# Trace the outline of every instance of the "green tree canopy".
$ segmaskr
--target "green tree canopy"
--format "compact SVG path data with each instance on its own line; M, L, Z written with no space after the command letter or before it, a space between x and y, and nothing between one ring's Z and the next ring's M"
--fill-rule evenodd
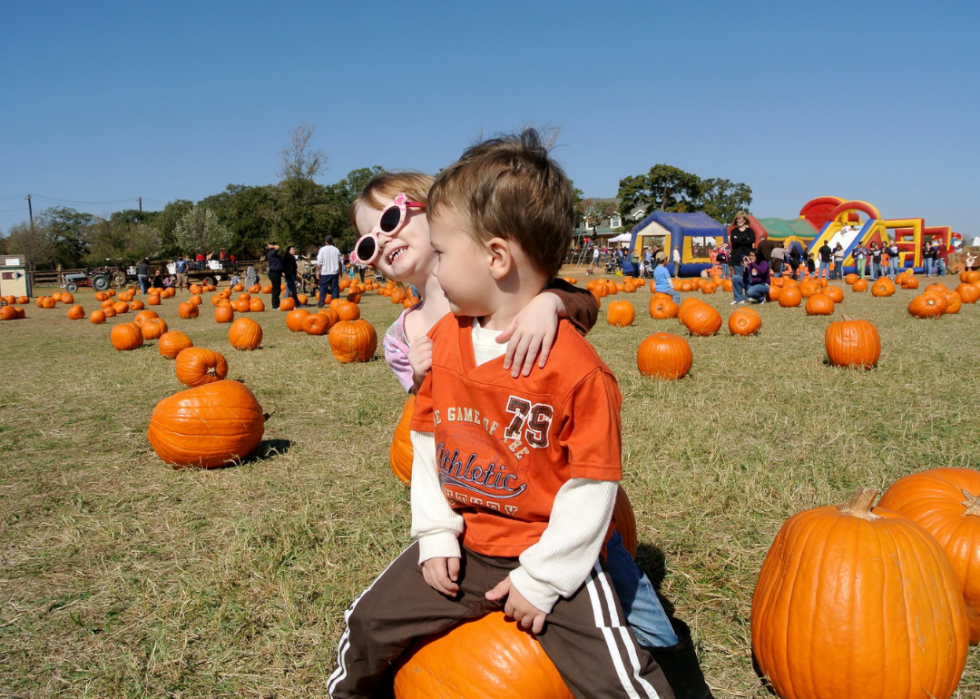
M645 209L648 214L653 210L676 212L703 211L720 222L731 221L738 210L747 210L752 200L751 188L743 183L734 183L725 179L703 179L696 175L666 164L657 164L647 174L626 177L620 180L618 196L620 200L619 211L625 220L637 208Z
M206 207L195 206L178 221L174 233L174 239L179 252L191 257L199 253L216 253L222 248L229 248L232 240L231 232L219 222L214 213Z

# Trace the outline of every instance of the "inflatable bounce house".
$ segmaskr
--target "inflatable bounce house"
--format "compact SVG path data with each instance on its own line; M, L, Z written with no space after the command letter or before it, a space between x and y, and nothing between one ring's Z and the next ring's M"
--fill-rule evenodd
M893 239L899 245L900 268L911 268L918 273L923 271L922 249L924 242L938 239L942 245L950 246L953 238L960 237L948 227L926 227L922 218L884 219L877 208L867 202L856 200L849 201L836 197L818 197L805 204L800 213L800 219L808 222L820 232L809 244L806 251L814 253L826 242L833 250L839 243L845 251L844 273L857 271L852 255L853 250L861 243L868 247L872 242L887 247Z
M656 211L644 219L633 228L630 249L635 251L638 260L643 252L643 247L657 245L662 246L668 257L668 265L672 264L674 249L680 250L681 256L680 276L698 276L712 265L709 256L709 252L728 239L725 227L703 212L680 213ZM636 264L629 262L623 265L624 274L637 276L639 272Z

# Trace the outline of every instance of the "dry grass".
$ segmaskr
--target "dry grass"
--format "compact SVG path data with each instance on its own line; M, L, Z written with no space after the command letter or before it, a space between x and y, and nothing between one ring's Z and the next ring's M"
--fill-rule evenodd
M242 696L323 696L346 604L408 543L408 493L389 471L386 449L404 397L383 361L341 366L333 360L326 339L288 332L281 313L256 314L266 333L262 350L235 354L207 307L199 320L176 318L177 297L160 308L171 327L228 356L232 377L245 380L267 411L276 408L259 455L236 467L207 471L170 469L153 455L144 433L155 402L179 389L171 363L157 354L153 343L136 352L118 353L108 343L108 327L68 321L63 310L28 309L28 320L0 324L0 641L0 696ZM614 329L602 319L589 337L618 377L624 398L624 483L636 508L643 563L697 636L707 677L718 697L768 697L751 667L749 609L756 576L773 535L785 519L801 509L842 502L861 485L884 489L901 475L936 466L978 467L979 307L933 321L915 321L904 311L912 291L885 300L846 291L846 312L875 321L884 347L878 370L840 371L824 365L823 332L829 320L772 305L758 307L764 326L758 338L690 338L696 359L691 376L679 382L654 383L635 371L635 349L654 330L680 331L675 321L652 321L646 312L649 291L627 296L639 310L634 327ZM361 311L381 333L400 311L385 298L368 296ZM980 696L980 662L972 651L958 697ZM703 296L728 318L730 295ZM75 295L89 309L96 307L90 293Z

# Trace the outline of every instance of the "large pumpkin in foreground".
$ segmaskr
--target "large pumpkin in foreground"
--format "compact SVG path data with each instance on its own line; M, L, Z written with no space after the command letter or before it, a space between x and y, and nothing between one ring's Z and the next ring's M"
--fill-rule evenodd
M894 510L913 520L933 536L946 552L961 583L969 620L971 645L980 642L980 471L963 468L937 468L913 474L900 479L889 488L879 502L879 506Z
M959 583L947 557L933 538L907 517L883 508L869 509L877 492L867 488L842 507L821 507L798 513L784 523L765 558L752 602L751 615L752 645L759 667L782 699L889 699L929 697L948 699L954 692L965 665L968 646L968 621Z
M555 667L533 635L518 628L516 622L506 619L502 612L493 612L479 619L461 624L441 635L419 639L407 649L397 665L394 682L395 696L399 699L495 699L514 697L525 699L571 699L572 695Z
M153 449L162 460L178 468L192 466L208 468L219 466L247 457L259 444L263 435L265 418L261 407L250 390L238 381L222 380L179 392L159 402L152 413L148 431L148 438Z
M414 413L415 395L410 394L406 400L400 417L394 431L389 451L389 459L393 473L404 483L410 483L414 456L414 450L412 445L410 424Z

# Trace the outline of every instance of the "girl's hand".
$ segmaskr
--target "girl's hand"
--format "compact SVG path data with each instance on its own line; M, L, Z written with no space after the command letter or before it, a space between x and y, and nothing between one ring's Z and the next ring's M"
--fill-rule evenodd
M517 378L520 374L528 377L538 357L538 367L544 368L557 333L558 317L565 315L565 306L557 295L550 293L540 293L514 319L497 339L498 343L508 342L503 365L505 370L512 369L512 377Z
M408 357L411 366L415 375L415 384L420 385L431 368L432 364L432 357L433 341L428 335L424 335L413 343L409 348Z

